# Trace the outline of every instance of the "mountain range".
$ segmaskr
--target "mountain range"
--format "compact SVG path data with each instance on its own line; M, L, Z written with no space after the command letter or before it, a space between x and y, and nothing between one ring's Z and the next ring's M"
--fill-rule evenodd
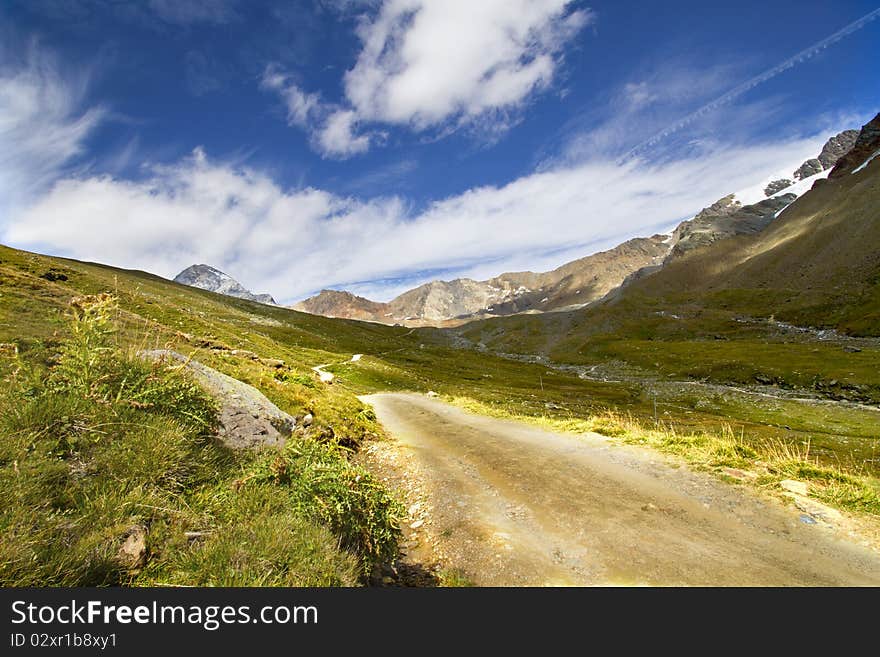
M754 235L764 230L796 199L829 174L833 167L853 150L859 138L860 131L847 130L829 138L817 156L806 161L791 173L791 177L773 180L761 186L761 191L732 193L711 204L667 234L631 239L611 249L586 256L547 272L509 272L481 281L466 278L432 281L409 290L387 302L378 302L344 291L327 289L294 305L294 309L316 315L414 327L426 326L449 327L476 320L503 316L575 310L616 294L620 289L661 270L692 252L703 250L716 242L740 235ZM270 294L253 294L230 276L208 265L192 265L174 277L176 282L240 298L275 304Z
M296 304L293 309L320 315L410 326L453 326L480 319L527 313L574 310L596 302L631 281L655 272L689 252L735 235L758 233L767 227L781 211L818 181L853 147L859 134L857 130L847 130L829 138L817 157L806 161L792 173L791 178L772 181L763 190L763 198L754 198L754 193L742 194L750 203L744 204L735 193L722 198L699 212L695 217L680 224L668 234L631 239L611 249L575 260L548 272L510 272L482 282L466 278L449 281L432 281L405 292L388 302L376 302L345 291L325 290Z
M765 330L826 340L880 335L880 177L880 113L862 129L849 152L840 157L824 179L818 177L807 192L798 197L762 229L733 235L675 255L674 247L662 267L632 276L627 283L584 311L491 319L456 328L458 339L465 339L477 348L506 353L539 354L562 363L591 363L615 358L648 368L667 360L673 372L677 360L694 359L702 350L707 361L700 369L688 371L689 376L712 377L724 369L726 378L744 382L760 380L750 367L728 371L728 361L722 357L724 341L730 340L732 355L736 341ZM765 370L775 367L797 385L835 388L835 393L855 399L864 399L867 391L846 381L850 371L824 382L793 370L790 362L771 363L768 347L755 346L756 358ZM798 356L807 361L812 352ZM674 349L687 349L688 357Z

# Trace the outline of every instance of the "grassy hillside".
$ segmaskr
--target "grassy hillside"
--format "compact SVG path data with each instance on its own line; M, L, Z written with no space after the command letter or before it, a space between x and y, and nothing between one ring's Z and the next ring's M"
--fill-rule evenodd
M826 181L797 200L775 221L758 235L727 240L670 266L667 270L638 282L629 293L657 299L673 298L684 290L707 308L730 309L756 316L771 316L798 325L835 328L852 335L880 336L880 251L875 247L880 241L880 167L873 166L858 173Z
M433 390L486 413L518 416L577 431L593 430L675 453L711 470L760 464L767 486L787 475L813 480L828 501L852 510L878 514L878 412L856 406L809 404L785 396L801 392L874 403L880 400L880 349L870 338L821 340L768 321L784 291L765 288L656 289L638 288L599 310L478 322L454 331L395 327L319 317L191 289L152 275L0 248L0 496L0 582L7 584L351 584L364 581L371 569L396 551L398 504L350 458L362 441L382 437L382 429L356 395L381 390ZM146 365L133 355L144 348L172 348L258 388L288 414L315 416L314 440L292 440L285 453L231 454L210 439L213 403L180 374ZM338 376L333 386L321 383L311 368L322 363ZM492 350L529 355L517 360L487 353ZM817 307L805 295L795 304L802 310ZM855 305L834 316L856 320ZM757 384L784 394L755 394ZM744 389L713 387L713 383L735 383ZM120 556L125 544L136 556ZM534 362L533 354L553 359Z
M398 506L371 476L349 460L350 452L365 436L382 432L371 415L349 390L320 384L308 367L344 353L353 331L363 344L383 344L364 326L355 331L342 322L331 332L306 315L297 327L282 323L289 312L205 293L148 275L39 256L2 248L0 252L0 545L0 583L5 585L194 584L227 585L352 585L364 580L374 565L396 554ZM146 363L134 354L139 349L158 346L176 349L256 386L292 415L314 414L317 430L313 439L291 440L283 453L232 453L210 438L215 420L214 402L178 372ZM381 340L394 340L391 330Z
M858 173L827 182L801 197L762 233L723 240L673 262L659 272L634 282L614 298L582 312L511 318L475 323L460 330L463 337L498 351L546 355L563 363L591 364L615 361L661 377L688 377L724 383L748 384L765 383L810 390L833 398L874 403L880 401L880 354L877 349L880 332L880 250L880 167L874 165Z

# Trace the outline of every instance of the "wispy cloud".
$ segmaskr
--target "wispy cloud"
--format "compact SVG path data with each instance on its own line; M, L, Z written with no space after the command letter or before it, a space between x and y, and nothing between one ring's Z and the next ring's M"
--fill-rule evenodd
M26 204L48 188L84 150L86 140L108 114L102 107L81 108L88 83L88 77L62 74L56 61L39 50L35 42L28 47L25 64L0 59L0 218L7 216L16 208Z
M201 150L173 166L155 167L149 180L134 183L106 176L62 179L37 203L16 216L3 235L4 242L171 275L194 262L207 262L228 271L252 289L266 290L289 302L324 287L366 282L418 276L418 272L442 270L464 275L480 275L525 266L551 266L637 234L651 233L660 225L671 225L724 194L754 184L757 173L792 166L818 151L823 138L812 138L752 146L719 148L700 157L652 166L632 162L622 166L608 160L529 175L500 187L483 187L432 204L424 211L414 215L405 200L397 197L356 200L318 189L287 189L259 171L210 160ZM370 291L384 297L381 283L370 287Z
M416 171L420 165L416 159L403 159L386 165L377 167L365 173L343 182L343 189L363 195L376 195L376 190L392 184L398 189L405 187L406 178Z
M731 103L756 87L803 63L829 47L861 29L880 16L880 7L827 37L801 51L777 65L747 80L715 99L673 123L632 148L625 157L634 157L656 145L663 140L691 125L703 117Z
M560 61L560 52L594 16L588 9L571 9L572 0L450 0L440 3L423 0L386 0L372 19L363 19L357 33L363 45L355 65L344 75L345 100L335 104L324 104L272 68L262 83L280 94L289 108L309 102L309 111L288 113L289 122L312 131L315 148L327 157L346 157L366 151L374 140L376 125L405 126L415 131L438 130L445 132L464 126L477 127L495 138L516 121L512 115L534 94L549 87Z

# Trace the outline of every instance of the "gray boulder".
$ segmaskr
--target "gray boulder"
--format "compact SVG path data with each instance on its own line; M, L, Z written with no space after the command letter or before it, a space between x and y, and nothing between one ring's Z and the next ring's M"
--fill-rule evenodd
M281 410L260 392L251 386L171 350L151 350L138 353L142 358L159 362L179 362L190 372L195 379L220 405L220 426L217 436L228 448L237 449L264 448L268 447L277 448L283 447L294 428L296 423L294 418Z

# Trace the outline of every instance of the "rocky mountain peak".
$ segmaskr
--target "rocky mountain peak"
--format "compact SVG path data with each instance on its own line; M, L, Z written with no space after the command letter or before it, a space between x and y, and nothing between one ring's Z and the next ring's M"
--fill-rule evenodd
M830 173L828 178L838 178L846 174L854 172L867 163L871 159L880 156L880 113L861 129L850 151L839 159Z
M822 165L824 170L828 170L834 166L840 158L849 153L855 145L860 133L858 130L846 130L829 139L824 146L818 158Z
M782 179L774 180L767 185L764 190L765 196L770 197L791 186L795 183L792 179L784 178Z
M379 302L375 302L347 291L324 289L317 294L294 305L293 309L312 314L334 317L340 317L372 321L382 321L377 318L383 318L391 316L386 304Z
M238 282L227 274L215 268L205 264L194 264L180 272L173 280L178 283L233 297L249 300L271 305L277 304L270 294L255 294L249 291Z
M719 240L736 235L759 233L776 217L778 213L797 198L795 194L784 194L765 199L755 204L743 206L738 202L731 202L732 196L728 196L702 211L692 219L681 223L672 233L671 246L666 261L678 258L695 249L707 246Z
M853 130L846 130L830 138L823 147L818 157L807 160L792 174L796 180L802 180L834 167L838 160L847 154L853 148L859 135L859 131Z

